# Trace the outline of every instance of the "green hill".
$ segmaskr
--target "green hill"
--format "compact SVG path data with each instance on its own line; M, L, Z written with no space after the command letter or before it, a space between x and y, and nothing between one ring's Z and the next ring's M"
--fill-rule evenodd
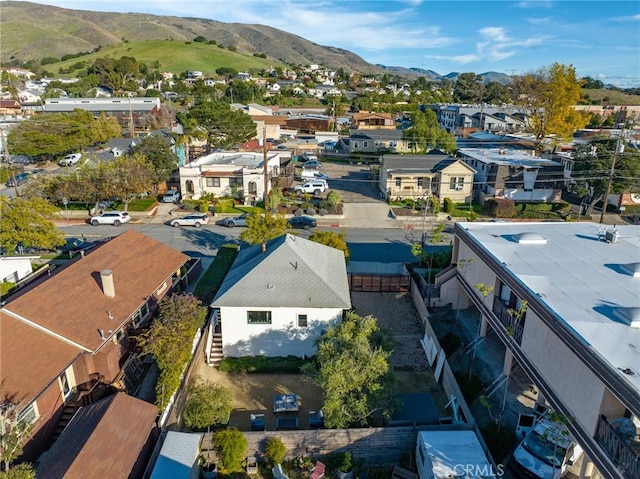
M167 40L151 40L149 41L123 43L118 45L105 47L97 52L60 62L45 65L44 69L58 77L73 76L77 71L64 74L59 73L60 69L66 70L81 61L92 62L97 58L110 57L116 59L126 56L131 57L150 66L158 61L160 71L167 71L177 74L190 70L202 71L207 76L215 76L215 70L220 67L228 67L240 71L258 71L270 66L281 66L280 62L253 56L249 54L234 52L216 45L203 43Z

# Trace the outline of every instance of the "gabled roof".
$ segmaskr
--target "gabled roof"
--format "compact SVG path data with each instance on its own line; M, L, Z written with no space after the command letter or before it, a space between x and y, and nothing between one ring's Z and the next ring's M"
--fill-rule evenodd
M360 139L365 140L395 140L397 141L402 139L403 131L399 129L385 129L382 128L378 129L368 129L364 130L352 129L350 131L350 140L356 140Z
M95 351L105 343L97 330L103 330L108 338L109 329L114 332L166 281L188 260L187 256L135 230L131 229L87 253L84 258L80 257L43 282L10 299L0 313L30 323L50 334L57 335L68 342L86 350ZM112 270L116 297L110 298L103 293L100 276L102 270ZM23 338L11 338L11 340L20 342ZM2 334L2 348L6 342Z
M133 470L142 467L136 464L141 453L148 449L147 442L154 428L158 410L154 405L122 393L118 393L79 410L49 451L44 460L37 468L37 474L50 479L65 478L82 478L129 477Z
M292 235L286 234L268 242L264 254L261 245L253 246L241 251L227 275L211 305L213 307L296 307L319 308L339 308L346 309L351 307L348 282L344 255L342 251Z
M410 155L388 154L383 155L381 161L383 170L390 171L422 171L435 173L443 170L455 163L463 164L471 173L475 173L475 170L465 163L438 150L433 150L427 154L421 155Z

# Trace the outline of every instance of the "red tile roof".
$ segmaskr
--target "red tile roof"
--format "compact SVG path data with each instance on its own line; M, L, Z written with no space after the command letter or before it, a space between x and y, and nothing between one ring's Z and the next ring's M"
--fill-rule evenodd
M151 432L155 427L155 421L158 411L154 405L121 393L118 393L79 410L37 469L37 475L51 479L64 478L68 479L113 478L128 478L134 469L139 456L143 453Z
M115 332L140 306L150 296L188 260L187 256L135 230L130 229L78 259L36 287L12 299L6 304L5 309L88 350L95 351L105 342L100 336L99 330L103 330L108 337L108 330ZM112 271L116 297L110 299L102 291L100 273L104 270ZM4 333L1 342L5 343Z

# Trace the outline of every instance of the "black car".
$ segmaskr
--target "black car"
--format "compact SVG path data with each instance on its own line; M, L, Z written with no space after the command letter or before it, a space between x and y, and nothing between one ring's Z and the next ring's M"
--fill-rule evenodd
M316 227L316 219L306 216L296 216L298 217L293 217L289 219L289 223L292 228L298 228L307 230L313 227Z
M69 253L77 253L84 250L85 251L94 247L96 244L92 242L88 242L78 238L66 238L64 245L57 247L56 253L60 254Z

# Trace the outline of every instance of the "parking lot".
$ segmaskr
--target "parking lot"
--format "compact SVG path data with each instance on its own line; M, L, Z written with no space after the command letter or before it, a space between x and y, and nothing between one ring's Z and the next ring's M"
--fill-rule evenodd
M322 165L319 171L329 177L328 181L329 189L337 192L345 203L380 202L380 194L375 175L368 165L355 165L331 163L322 160Z

